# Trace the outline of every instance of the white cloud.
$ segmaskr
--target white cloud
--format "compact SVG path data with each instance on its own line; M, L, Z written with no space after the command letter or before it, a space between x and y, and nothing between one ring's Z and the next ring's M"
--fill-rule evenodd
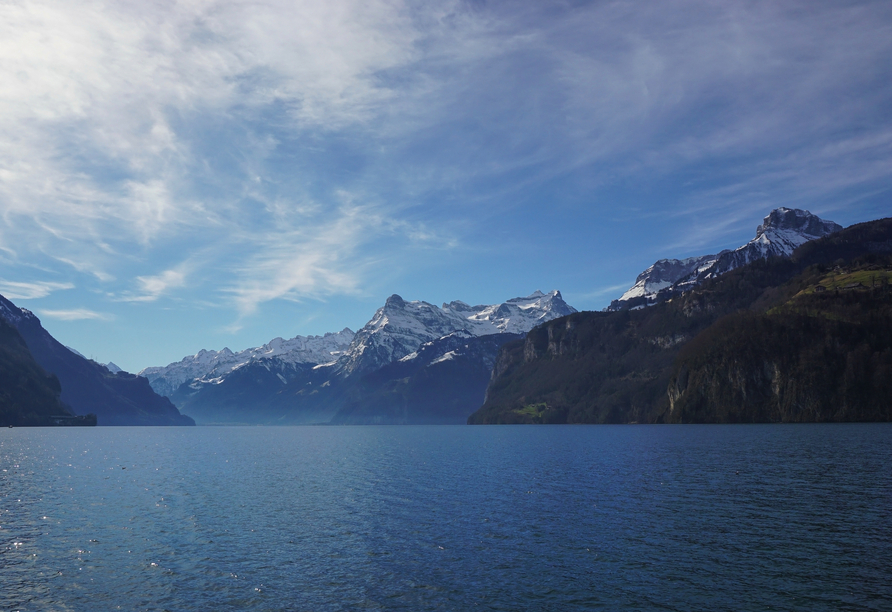
M564 298L572 302L583 302L606 296L617 296L635 284L635 279L631 281L615 285L600 287L588 292L579 294L569 294Z
M277 126L288 130L321 127L327 130L368 120L393 93L376 79L378 72L406 62L412 57L414 34L406 11L399 2L182 2L140 3L44 1L0 4L0 211L5 239L17 253L36 248L65 257L75 243L106 241L114 251L123 252L133 240L146 247L220 221L199 199L188 196L196 174L213 184L219 180L218 171L200 150L209 124L236 128L226 146L237 149L246 135L240 123L277 105L286 108L293 124ZM106 254L96 251L89 256L101 260Z
M56 257L55 259L73 268L79 272L85 272L93 276L103 282L110 282L116 280L113 276L100 269L95 269L88 263L76 261L62 257Z
M372 208L348 204L339 208L334 218L321 225L315 223L311 228L284 231L263 236L266 245L235 271L235 282L223 290L233 295L240 315L245 316L254 312L259 304L276 299L322 298L329 295L355 293L368 263L356 259L356 252L377 238L382 231L380 218Z
M0 293L9 300L22 299L36 299L45 297L55 291L62 290L73 289L74 285L70 283L46 282L21 282L0 280Z
M166 270L160 274L152 276L139 276L135 279L138 286L137 290L126 294L120 298L121 301L130 302L151 302L155 301L172 290L185 286L188 274L188 266L184 264L178 268Z
M87 309L53 310L44 310L37 311L43 316L55 319L67 321L84 320L110 320L113 318L111 315L97 312Z

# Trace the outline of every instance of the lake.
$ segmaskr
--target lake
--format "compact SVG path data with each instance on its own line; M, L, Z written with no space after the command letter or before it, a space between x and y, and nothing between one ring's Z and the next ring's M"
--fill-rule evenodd
M0 604L3 610L800 610L892 610L892 425L886 424L825 425L245 427L146 428L21 428L0 430Z

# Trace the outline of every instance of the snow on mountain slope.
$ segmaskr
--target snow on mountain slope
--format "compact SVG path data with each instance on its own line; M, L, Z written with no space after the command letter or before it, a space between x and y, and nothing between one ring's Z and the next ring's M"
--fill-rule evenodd
M714 277L757 260L773 256L790 257L795 249L806 242L822 237L843 229L840 225L830 221L825 221L805 210L778 208L770 213L757 228L756 237L736 250L723 253L712 266L698 275L699 281Z
M297 336L288 340L277 338L259 347L251 348L235 353L227 348L217 351L203 349L196 354L165 366L145 368L138 374L147 378L155 391L162 395L171 396L182 383L198 379L218 379L249 362L274 358L286 363L304 363L321 364L335 361L350 344L355 336L351 329L346 328L336 333L327 333L322 336Z
M497 333L524 333L540 324L562 316L576 312L576 310L565 303L559 291L555 290L547 294L537 291L529 296L510 299L500 304L485 306L470 306L458 300L442 306L442 310L452 313L464 321L461 329L465 329L479 336Z
M0 297L0 315L16 328L24 322L34 322L39 324L37 317L29 310L25 308L19 308L1 296ZM72 351L79 355L76 351Z
M547 294L538 291L524 298L515 298L499 304L471 306L461 301L453 301L439 308L424 301L406 301L397 295L391 296L364 327L358 331L351 345L335 366L339 373L346 374L374 369L406 357L414 352L423 344L461 330L475 336L503 333L524 333L542 323L577 311L565 303L559 291L553 291Z
M671 288L677 291L685 291L704 281L757 260L773 256L789 257L797 247L804 243L840 230L843 227L831 221L826 221L805 210L778 208L765 217L762 224L757 227L755 238L737 249L723 251L717 255L707 255L680 260L672 259L660 260L639 275L635 284L618 299L613 301L606 310L617 310L654 303L659 292Z
M499 304L471 306L461 301L456 301L437 307L424 301L406 301L397 295L391 296L362 329L355 333L346 328L338 333L284 340L278 338L261 347L234 353L227 348L219 352L205 350L164 367L149 367L140 372L158 393L171 397L183 383L189 383L198 389L205 385L219 384L234 371L250 364L264 365L269 372L273 368L285 379L294 369L281 366L300 363L315 364L317 368L327 367L342 375L379 368L415 352L423 344L457 332L473 337L503 333L525 333L539 324L577 311L563 301L560 292L554 291L547 294L537 291L529 296L511 299Z
M619 298L620 303L634 298L652 296L673 284L677 281L713 264L716 259L716 255L707 255L699 257L693 257L681 260L675 259L661 259L637 276L636 283Z

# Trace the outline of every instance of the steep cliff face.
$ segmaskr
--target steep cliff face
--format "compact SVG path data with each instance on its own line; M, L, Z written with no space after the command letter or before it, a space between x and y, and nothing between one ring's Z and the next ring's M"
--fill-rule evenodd
M733 315L722 320L687 346L678 358L668 391L670 406L665 416L666 422L823 422L892 420L892 303L892 292L888 285L869 287L865 285L840 292L833 291L803 295L771 313Z
M619 423L633 421L645 422L653 420L655 408L659 406L668 384L669 370L679 347L661 342L665 320L656 320L652 316L663 311L646 311L607 313L582 312L534 328L524 340L506 344L498 355L483 407L470 417L468 423Z

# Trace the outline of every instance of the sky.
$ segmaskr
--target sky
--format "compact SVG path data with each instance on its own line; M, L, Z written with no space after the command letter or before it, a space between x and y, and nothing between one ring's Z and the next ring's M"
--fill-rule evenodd
M342 0L0 1L0 294L35 313L58 340L92 358L135 372L207 349L245 349L271 340L362 327L391 293L436 304L455 300L484 305L555 288L578 310L601 310L655 260L712 253L744 244L767 213L780 206L805 209L845 226L892 215L892 3L885 1L556 1Z

